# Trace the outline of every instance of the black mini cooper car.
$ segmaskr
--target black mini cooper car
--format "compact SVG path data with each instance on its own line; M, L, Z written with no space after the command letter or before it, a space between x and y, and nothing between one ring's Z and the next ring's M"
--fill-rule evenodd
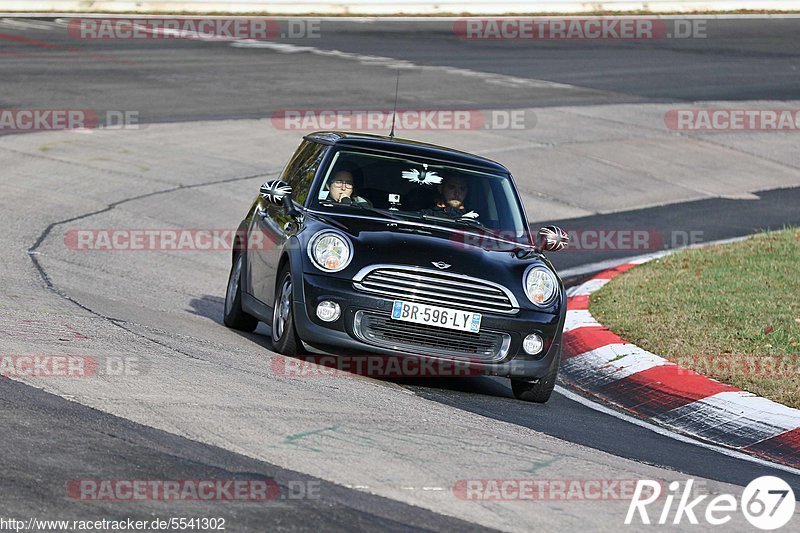
M264 184L239 228L225 300L224 324L240 330L253 331L260 320L271 326L274 350L290 357L304 352L306 345L335 354L364 353L442 359L461 362L484 374L510 377L515 397L534 402L546 402L554 388L560 360L562 332L566 313L566 298L561 280L543 253L564 248L568 239L564 231L551 225L532 236L523 206L508 169L494 161L451 149L393 137L339 132L318 132L305 137L278 179Z

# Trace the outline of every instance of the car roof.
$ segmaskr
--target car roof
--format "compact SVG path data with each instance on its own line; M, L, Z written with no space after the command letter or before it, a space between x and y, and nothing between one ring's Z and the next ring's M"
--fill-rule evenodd
M321 131L312 133L303 137L308 140L329 145L344 146L376 150L398 154L417 156L467 166L508 173L508 169L499 163L480 156L441 146L408 139L363 133L332 131Z

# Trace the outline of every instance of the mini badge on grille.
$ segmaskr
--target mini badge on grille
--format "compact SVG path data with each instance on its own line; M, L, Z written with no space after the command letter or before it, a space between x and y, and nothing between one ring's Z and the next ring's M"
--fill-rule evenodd
M441 261L437 262L432 262L431 264L438 268L443 270L451 267L451 265Z

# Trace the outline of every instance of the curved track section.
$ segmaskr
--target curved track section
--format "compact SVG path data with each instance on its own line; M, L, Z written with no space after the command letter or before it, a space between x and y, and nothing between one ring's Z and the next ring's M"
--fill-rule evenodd
M253 334L239 334L220 325L230 255L223 251L77 251L69 233L81 229L234 229L260 184L280 170L301 132L274 128L272 121L240 119L291 107L355 107L368 99L385 106L384 78L393 77L385 61L265 49L239 49L220 43L186 42L82 44L79 49L127 61L99 74L83 55L65 49L69 67L57 74L53 49L34 58L54 75L53 86L82 76L90 93L108 80L114 100L88 102L103 110L131 105L155 119L136 131L55 132L0 137L2 213L3 282L0 327L3 354L80 356L97 363L97 370L82 378L23 377L2 381L4 433L16 469L3 486L4 512L42 512L46 504L56 515L105 517L185 510L162 502L92 505L64 494L69 482L82 479L158 479L253 476L273 477L285 492L294 483L319 483L319 495L255 509L249 503L195 503L203 515L224 514L238 530L261 530L265 521L285 529L321 524L449 529L472 526L524 531L541 522L572 530L591 522L600 530L618 530L627 509L627 498L529 501L471 499L460 489L470 480L534 479L556 481L697 479L710 492L741 493L741 486L759 475L778 474L800 490L798 476L674 439L558 394L544 407L516 402L504 380L485 379L384 382L355 376L313 377L281 373L282 359L271 352L264 325ZM670 231L671 217L683 213L685 228L708 232L716 238L747 233L760 226L799 221L789 199L797 195L800 175L791 137L674 135L659 122L671 105L615 88L587 88L551 77L566 88L548 94L546 82L521 89L511 79L549 80L523 71L487 76L479 55L457 68L484 75L448 71L450 41L442 33L410 28L389 35L398 45L414 35L421 44L397 54L418 92L404 97L409 106L435 100L439 107L473 106L483 111L517 108L536 115L536 127L514 131L410 132L410 136L471 150L508 162L517 176L530 214L538 222L578 216L583 227L599 228L603 222L656 231ZM582 251L555 258L566 267L626 254L622 250ZM28 73L31 52L18 40L4 45L10 67ZM338 47L365 57L374 37L363 26ZM5 97L18 106L47 106L39 88L24 96L17 84ZM748 204L753 220L730 225L728 202ZM25 30L26 39L59 43L54 30ZM22 472L35 461L55 464L45 477ZM240 76L243 86L229 94L219 86L225 75ZM723 166L702 177L694 166L710 159ZM547 95L549 108L537 107L536 85ZM526 55L531 50L515 45L505 53ZM200 121L214 110L227 120ZM401 57L419 53L424 45L432 51L428 57ZM80 454L67 451L77 441L85 444ZM731 529L747 528L738 517ZM681 153L684 165L669 162Z

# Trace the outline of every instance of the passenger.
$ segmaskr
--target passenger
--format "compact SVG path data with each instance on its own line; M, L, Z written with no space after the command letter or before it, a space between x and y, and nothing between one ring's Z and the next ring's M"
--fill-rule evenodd
M332 175L329 179L326 186L329 191L326 200L338 203L349 204L351 203L368 206L372 204L365 198L354 195L355 191L355 179L352 172L348 170L339 170Z

